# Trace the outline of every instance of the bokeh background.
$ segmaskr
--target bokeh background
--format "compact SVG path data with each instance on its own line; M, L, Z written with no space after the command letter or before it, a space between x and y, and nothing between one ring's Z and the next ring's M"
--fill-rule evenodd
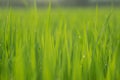
M37 7L43 7L48 6L49 2L51 2L53 7L61 6L68 7L74 7L79 6L77 7L82 6L83 7L92 6L96 6L96 4L100 6L109 6L113 5L116 6L120 6L120 0L0 0L0 7L8 7L12 6L13 7L29 7L35 5L33 4L37 4Z

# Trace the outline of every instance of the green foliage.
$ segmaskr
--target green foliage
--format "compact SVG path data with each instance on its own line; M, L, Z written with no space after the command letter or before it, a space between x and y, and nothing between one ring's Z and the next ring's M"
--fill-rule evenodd
M57 9L52 10L50 6L48 10L39 10L35 9L27 10L12 10L14 9L6 10L0 10L0 80L119 80L120 78L120 41L120 22L119 24L120 18L119 16L120 12L118 9L114 9L111 13L109 9L99 9L97 6L96 9L86 9L82 8L78 9L63 9L55 10Z

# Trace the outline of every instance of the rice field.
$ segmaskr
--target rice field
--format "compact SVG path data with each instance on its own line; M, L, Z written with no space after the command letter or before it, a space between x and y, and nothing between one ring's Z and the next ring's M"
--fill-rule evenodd
M120 10L115 8L116 9L106 8L89 8L61 9L51 9L50 6L47 10L43 9L28 9L24 10L20 9L19 10L15 9L0 9L0 80L120 80Z

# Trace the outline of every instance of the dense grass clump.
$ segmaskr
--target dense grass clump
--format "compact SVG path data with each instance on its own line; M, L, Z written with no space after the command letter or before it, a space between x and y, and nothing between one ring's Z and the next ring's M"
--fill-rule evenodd
M6 10L0 10L0 80L120 80L120 30L120 15L119 17L120 12L117 8L112 11L108 9L84 9L74 9L44 10L12 10L14 9Z

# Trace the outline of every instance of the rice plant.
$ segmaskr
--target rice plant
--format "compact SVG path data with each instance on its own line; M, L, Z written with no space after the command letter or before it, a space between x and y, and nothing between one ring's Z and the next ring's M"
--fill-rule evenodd
M97 9L92 8L86 9L82 8L74 9L51 9L50 6L48 10L41 10L34 9L22 10L10 9L0 10L0 80L119 80L120 78L120 30L120 19L119 15L120 13L119 9L115 9L111 11L109 8L105 9L101 8L95 8Z

